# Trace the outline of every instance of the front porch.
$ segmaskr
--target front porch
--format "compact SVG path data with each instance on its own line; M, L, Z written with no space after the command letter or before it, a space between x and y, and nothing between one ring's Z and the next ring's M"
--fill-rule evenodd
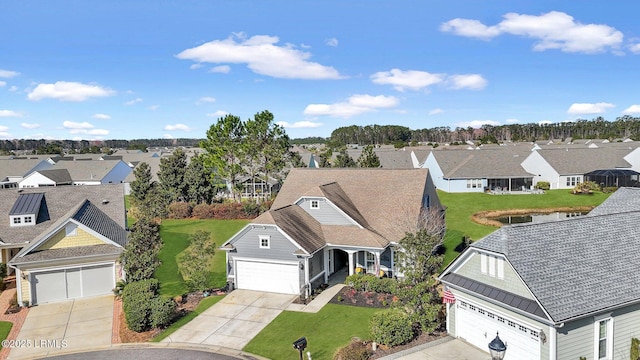
M351 249L340 247L325 248L324 260L325 258L325 283L330 283L328 280L336 278L341 274L345 277L357 274L369 274L381 277L392 277L398 275L394 273L394 254L393 247L389 247L385 249L369 249L365 250L359 249Z

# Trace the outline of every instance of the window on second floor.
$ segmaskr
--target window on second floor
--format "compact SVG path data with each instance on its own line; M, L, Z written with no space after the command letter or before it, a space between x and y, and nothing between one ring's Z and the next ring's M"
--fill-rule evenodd
M263 235L259 236L259 247L262 249L269 249L270 247L270 236L261 236Z
M319 209L319 201L317 200L311 200L310 203L310 208L313 209Z

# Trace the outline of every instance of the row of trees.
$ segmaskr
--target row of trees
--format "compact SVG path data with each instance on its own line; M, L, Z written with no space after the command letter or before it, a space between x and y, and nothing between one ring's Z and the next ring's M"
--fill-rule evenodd
M334 159L331 159L333 151L330 147L319 155L319 167L329 167L346 168L351 167L374 168L380 167L380 159L374 151L373 145L366 145L357 160L354 160L348 153L346 147L342 147Z
M484 125L480 128L466 127L457 127L453 129L445 126L412 130L406 127L393 125L382 125L352 126L342 127L334 130L327 142L329 146L336 148L349 144L394 144L401 146L414 142L446 143L471 141L476 142L534 141L555 139L564 140L568 138L579 139L605 139L628 138L635 140L640 140L640 117L633 117L626 115L609 122L600 116L591 120L579 119L575 121L546 124L513 124L496 126L490 125Z

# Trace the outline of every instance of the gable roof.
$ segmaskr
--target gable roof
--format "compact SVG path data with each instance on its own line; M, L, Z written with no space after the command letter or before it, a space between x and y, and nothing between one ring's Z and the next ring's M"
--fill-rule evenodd
M77 160L64 161L60 161L55 164L52 169L66 169L74 181L100 181L119 164L122 163L126 165L122 160Z
M509 147L505 147L476 150L434 150L431 152L441 169L445 178L452 179L486 178L529 177L533 176L524 169L521 164L525 159L529 152L526 148L513 146Z
M630 168L632 165L623 158L633 150L626 147L622 148L618 147L586 148L579 148L567 147L565 148L543 149L536 150L540 156L542 156L553 169L560 174L584 174L597 169L626 168Z
M8 189L0 191L0 241L4 244L17 244L22 245L35 239L44 234L59 221L65 221L73 216L77 215L76 221L86 224L91 224L89 219L97 219L88 215L93 214L92 209L85 209L84 213L78 213L79 209L88 201L121 228L126 228L126 219L124 203L124 194L123 185L119 184L112 185L41 187L32 189L22 189L18 190ZM9 220L9 213L20 196L39 193L44 194L43 200L46 204L48 217L40 220L32 226L11 227ZM100 221L106 221L105 217Z
M276 209L295 203L302 195L313 196L325 196L343 211L354 218L362 217L363 226L367 225L388 241L398 241L404 236L405 232L401 227L390 223L390 214L401 214L406 217L418 219L422 206L422 201L426 190L428 174L428 169L416 169L328 168L314 169L294 168L289 173L271 208ZM440 205L433 198L434 204ZM252 222L258 222L259 217ZM329 185L334 183L340 186Z
M55 182L57 185L66 184L71 184L72 182L71 175L67 169L50 169L48 170L44 170L36 171L40 174Z
M637 225L640 221L640 211L624 212L626 208L620 207L618 212L600 215L593 215L543 223L514 225L503 227L471 245L471 247L502 254L506 257L529 289L552 319L557 323L592 314L640 300L640 289L637 285L637 252L640 248L640 234L637 230Z
M23 177L28 175L35 169L41 166L44 167L51 167L51 164L47 163L45 159L39 159L35 158L33 159L4 159L0 160L0 180L10 177Z
M127 237L126 230L103 212L101 211L99 207L87 200L85 200L71 218L111 240L124 247L127 242Z

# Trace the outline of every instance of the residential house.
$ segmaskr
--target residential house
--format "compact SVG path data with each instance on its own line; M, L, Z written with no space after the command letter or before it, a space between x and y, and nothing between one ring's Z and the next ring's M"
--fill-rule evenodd
M109 294L123 275L118 260L127 241L123 185L104 185L79 187L66 186L0 191L0 218L5 218L0 223L0 252L3 263L8 263L10 273L16 276L18 303L35 305L62 300Z
M344 268L350 274L361 272L390 276L397 275L397 267L394 261L394 248L412 225L416 225L420 216L430 209L441 214L442 208L427 169L307 169L295 168L290 171L270 210L255 219L221 246L226 252L228 281L237 288L282 293L307 295L315 288L328 281L330 276Z
M439 278L444 285L448 297L446 326L449 334L487 351L489 342L498 334L507 345L506 359L538 360L615 359L628 359L632 338L640 338L640 293L637 254L640 249L640 236L637 225L640 221L640 188L621 188L588 215L549 222L505 226L471 245L443 271Z
M439 189L446 192L483 192L487 190L499 189L506 191L520 191L530 189L533 184L533 175L524 168L521 164L530 151L524 147L507 146L488 149L467 150L463 149L449 150L432 150L427 156L421 167L429 169L435 185Z
M59 161L50 169L66 169L71 177L73 185L90 185L113 184L123 183L128 175L132 172L132 168L127 165L123 160L88 160L71 160Z
M55 162L49 159L31 158L8 158L0 160L0 188L13 188L18 187L18 183L28 175L35 171L48 169L52 167Z
M533 180L534 185L541 181L550 182L550 189L570 189L585 181L584 175L594 170L617 169L632 169L632 164L624 158L632 152L628 147L607 146L595 148L580 148L570 147L547 149L540 149L532 152L522 162L522 166L525 170L534 175Z
M53 169L49 170L41 170L32 172L18 183L18 188L34 188L48 186L71 185L73 182L67 169Z

